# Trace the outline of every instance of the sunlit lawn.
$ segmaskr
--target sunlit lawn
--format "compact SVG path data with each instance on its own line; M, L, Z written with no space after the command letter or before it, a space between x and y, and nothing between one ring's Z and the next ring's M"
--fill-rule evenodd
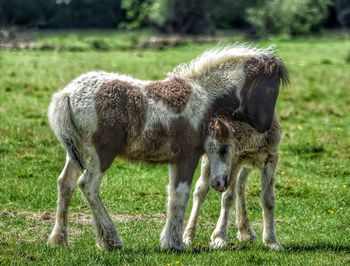
M279 56L285 60L290 72L291 87L281 90L277 109L284 132L276 189L277 197L276 217L277 221L277 234L286 251L279 253L267 250L261 244L260 180L256 172L251 176L248 189L248 205L250 218L259 236L258 243L245 245L235 239L236 230L233 223L229 231L229 247L222 251L208 251L209 239L219 213L219 193L212 191L202 210L196 243L184 253L171 253L159 251L159 235L164 222L167 176L167 165L153 166L116 161L103 180L101 191L103 201L111 214L116 216L115 223L125 243L124 249L114 252L99 251L95 246L93 228L87 220L91 213L78 190L74 195L71 211L74 215L70 220L70 245L68 249L46 247L46 239L53 225L53 217L56 201L56 180L64 162L64 153L48 126L46 113L51 94L76 76L86 71L99 69L129 74L141 79L160 79L177 64L190 60L212 45L206 44L189 44L159 51L155 50L67 51L0 51L0 263L68 264L87 264L214 265L279 264L322 265L350 263L350 61L350 41L333 39L302 39L293 41L283 40L257 42L264 47L273 43L277 44Z

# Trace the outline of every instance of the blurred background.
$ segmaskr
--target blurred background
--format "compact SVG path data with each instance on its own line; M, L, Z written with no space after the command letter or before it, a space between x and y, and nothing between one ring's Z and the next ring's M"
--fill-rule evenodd
M196 35L209 36L232 35L239 39L264 39L274 36L290 37L310 35L325 35L337 33L338 35L348 37L344 29L350 28L350 0L248 0L242 1L226 0L89 0L0 0L0 8L1 48L8 48L73 49L82 50L87 47L105 50L115 48L124 48L137 45L146 46L159 46L159 47L176 45L184 41L174 37L174 35L187 35L192 37ZM65 29L85 29L113 30L118 31L142 30L145 34L134 35L129 38L129 42L109 43L98 40L92 40L87 44L74 42L73 47L63 43L57 44L52 38L38 43L29 42L50 30L60 30L62 34ZM144 43L142 37L158 34L172 35L173 39L167 39L167 43L159 43L159 39ZM214 42L218 40L207 38L195 39L199 42Z

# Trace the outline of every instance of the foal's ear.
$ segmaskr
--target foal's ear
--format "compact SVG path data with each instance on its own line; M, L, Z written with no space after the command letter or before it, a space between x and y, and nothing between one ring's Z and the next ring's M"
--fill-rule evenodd
M279 94L280 78L278 73L271 75L261 75L251 80L247 80L244 87L242 91L241 97L240 112L246 122L254 128L259 132L262 133L268 130L271 126L274 114L275 107L278 95Z
M214 138L220 141L224 141L228 139L230 136L230 127L228 123L222 119L220 118L216 118L210 123L209 128L209 134Z

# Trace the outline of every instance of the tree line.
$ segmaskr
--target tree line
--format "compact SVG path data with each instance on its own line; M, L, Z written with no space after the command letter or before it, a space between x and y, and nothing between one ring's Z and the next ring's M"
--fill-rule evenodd
M104 0L0 0L0 25L4 27L15 26L21 28L42 28L46 29L61 28L124 28L131 29L149 27L163 33L198 34L211 33L218 29L231 29L236 28L248 30L259 35L274 34L282 34L295 35L316 32L323 28L350 27L350 0L246 0L242 1L232 0Z

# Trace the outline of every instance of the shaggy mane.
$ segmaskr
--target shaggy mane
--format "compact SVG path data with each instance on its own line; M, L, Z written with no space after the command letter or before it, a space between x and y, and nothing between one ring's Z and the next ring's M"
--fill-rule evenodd
M276 46L272 45L265 49L258 48L247 45L240 45L234 44L236 45L225 46L227 47L217 48L211 49L206 51L195 59L187 63L182 64L176 67L173 71L168 74L169 77L177 77L186 78L190 79L197 78L206 74L211 70L218 67L223 64L231 62L234 63L243 63L250 58L255 57L253 58L267 57L271 58L275 57L276 50Z

